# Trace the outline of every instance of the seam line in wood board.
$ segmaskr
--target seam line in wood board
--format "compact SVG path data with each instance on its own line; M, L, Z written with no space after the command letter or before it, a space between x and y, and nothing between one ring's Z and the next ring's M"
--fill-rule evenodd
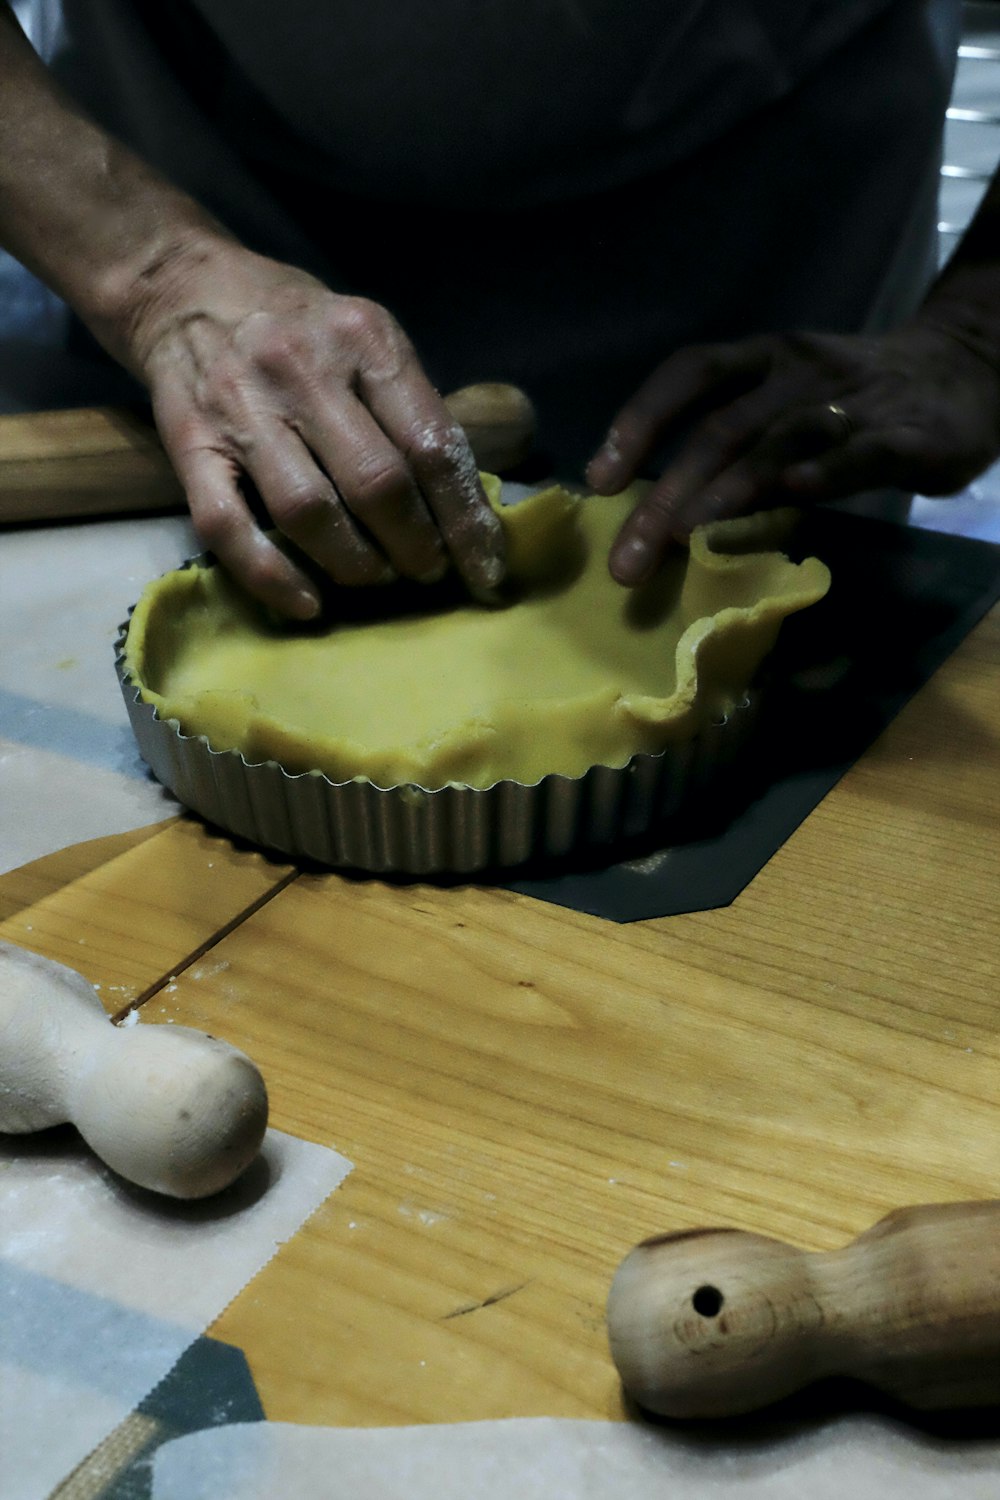
M254 901L240 911L219 929L187 955L184 959L155 981L119 1011L111 1016L112 1024L119 1025L131 1011L137 1010L163 990L170 983L267 904L298 878L301 872L294 868Z

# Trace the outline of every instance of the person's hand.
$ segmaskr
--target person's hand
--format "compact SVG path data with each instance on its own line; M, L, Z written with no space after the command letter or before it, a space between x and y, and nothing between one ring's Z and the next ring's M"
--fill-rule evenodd
M671 543L685 540L695 525L773 505L832 499L884 486L941 496L959 491L1000 453L1000 370L960 332L920 316L882 338L805 333L753 338L732 344L689 347L668 358L623 407L587 471L591 486L604 495L623 489L676 423L691 426L681 448L620 530L610 553L610 570L618 582L631 587L649 576Z
M442 576L451 561L473 590L490 589L503 577L503 531L482 490L470 445L421 368L414 349L390 313L375 303L334 293L306 273L253 254L230 240L208 238L156 271L155 283L140 299L128 333L128 363L148 383L160 437L185 489L198 538L255 597L283 614L308 619L320 608L316 586L258 526L240 488L245 479L253 483L274 525L339 585L379 584L399 575L426 582Z

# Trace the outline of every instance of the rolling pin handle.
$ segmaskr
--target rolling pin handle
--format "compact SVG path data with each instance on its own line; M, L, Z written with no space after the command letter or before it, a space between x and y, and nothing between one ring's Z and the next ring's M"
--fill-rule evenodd
M680 1418L733 1416L770 1404L825 1376L844 1376L864 1381L903 1403L925 1410L1000 1404L1000 1201L910 1207L890 1214L841 1251L811 1254L762 1236L726 1230L683 1231L643 1242L623 1260L607 1300L610 1349L627 1392L641 1405L663 1415Z
M184 494L153 427L138 415L118 408L84 408L59 411L0 415L0 525L106 514L131 514L184 506ZM463 388L444 398L453 417L465 430L479 468L502 474L521 463L531 452L537 427L534 409L528 396L518 388L493 381Z

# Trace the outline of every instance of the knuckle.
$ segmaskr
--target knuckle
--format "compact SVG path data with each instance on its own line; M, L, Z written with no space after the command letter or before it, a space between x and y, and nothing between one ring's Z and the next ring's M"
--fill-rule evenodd
M706 524L726 517L737 508L736 502L731 498L722 492L710 492L702 501L699 507L697 518L698 524Z
M386 579L392 575L387 563L379 557L373 557L372 559L357 563L354 568L351 576L348 580L348 586L355 587L369 587L385 583Z
M634 514L634 522L642 530L645 535L658 537L672 524L680 499L679 491L671 485L662 483L653 488L644 498Z
M359 297L344 297L338 301L333 317L337 330L343 338L361 347L367 347L378 341L392 336L396 326L395 321L384 307L368 299Z
M830 354L830 341L827 336L807 330L793 330L781 336L777 351L786 356L790 356L798 360L808 361L825 353Z
M728 346L716 343L696 342L685 346L674 353L665 363L677 367L689 367L700 371L709 369L720 363Z
M807 330L797 330L779 336L780 342L775 346L783 368L796 374L803 369L824 371L842 380L863 364L866 352L862 340L853 336L848 338L841 335Z
M409 476L403 464L388 458L373 458L362 462L356 474L350 497L351 508L357 512L368 512L377 511L406 494L410 487Z
M668 389L678 382L684 385L715 384L724 378L730 367L729 345L699 343L685 346L672 354L656 368L639 392L633 403L655 410L658 406L664 389Z
M410 431L406 441L405 451L414 464L420 468L438 471L455 463L463 454L466 447L464 437L460 428L444 419L434 419Z
M287 483L278 494L266 497L269 511L282 531L294 538L307 535L330 516L335 498L332 487L321 482L305 479Z
M261 548L242 566L241 575L246 585L257 597L265 599L276 597L288 584L288 564L277 547L270 546L266 549Z
M237 515L233 506L215 501L192 503L192 519L199 541L208 551L221 552L236 534L238 523Z
M619 413L615 420L614 427L609 435L615 447L621 452L629 452L643 442L651 424L655 419L657 407L652 399L642 393L635 397L629 405Z
M828 410L819 411L794 411L783 414L773 421L761 439L771 453L780 454L794 450L799 445L809 440L828 440Z
M354 589L382 583L386 580L388 563L382 555L356 538L349 540L346 537L326 565L327 571L337 584Z
M246 405L246 373L242 362L227 358L215 361L202 377L200 394L202 403L208 411L220 417L242 416Z
M280 381L285 380L299 372L306 360L306 349L301 336L289 328L272 324L262 331L255 345L254 358L259 369L266 375Z
M694 352L697 356L695 367L700 375L712 384L721 384L729 378L734 364L734 351L732 346L724 344L699 345Z
M183 457L191 453L195 453L206 447L206 437L204 421L200 414L192 410L173 415L168 423L157 412L157 424L159 433L164 446L171 458Z
M708 416L702 424L698 437L705 450L714 454L727 455L742 447L748 438L746 423L738 418L733 412L717 411Z
M345 298L340 301L332 321L330 331L334 340L342 345L353 359L365 380L385 384L398 380L413 362L413 349L395 318L383 306L363 298Z

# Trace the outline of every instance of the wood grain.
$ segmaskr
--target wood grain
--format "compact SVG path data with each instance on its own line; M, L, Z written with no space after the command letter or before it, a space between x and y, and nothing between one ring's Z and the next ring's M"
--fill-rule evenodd
M221 933L295 875L291 866L275 864L259 852L238 850L228 839L213 835L192 818L179 818L160 825L141 840L130 834L100 842L109 854L96 868L90 866L87 845L47 858L0 879L0 898L13 913L0 923L0 938L69 965L100 987L106 1006L116 1014L148 991L166 984L215 942Z
M182 489L150 423L121 408L80 408L55 411L0 416L0 524L184 507Z
M0 878L0 924L18 912L91 873L104 864L151 837L163 828L172 819L121 834L113 834L82 842L40 857Z
M738 1416L781 1401L820 1379L850 1376L920 1411L994 1406L1000 1396L1000 1200L911 1206L893 1211L841 1250L808 1253L773 1238L730 1230L659 1235L635 1247L617 1270L607 1304L608 1342L625 1387L644 1409L679 1420Z
M344 1187L219 1321L214 1331L246 1348L270 1417L300 1421L376 1423L530 1413L614 1414L619 1400L603 1334L603 1300L616 1263L633 1242L655 1231L705 1223L736 1224L817 1248L836 1247L896 1205L996 1195L997 787L1000 687L995 619L978 632L728 911L621 927L505 892L300 877L213 950L218 974L180 979L165 1015L216 1028L255 1055L270 1078L275 1124L343 1149L358 1165Z
M77 408L55 411L0 415L0 525L185 508L184 491L150 421L124 408ZM536 426L534 408L524 392L510 385L488 382L462 388L444 397L455 420L464 426L479 467L502 474L522 463L532 449Z
M244 1347L270 1418L305 1422L374 1424L531 1414L618 1415L621 1395L605 1342L602 1307L615 1265L646 1234L707 1223L738 1225L819 1250L837 1247L897 1205L996 1197L1000 827L1000 613L973 634L729 909L623 927L488 887L441 888L285 872L181 822L24 907L1 931L64 960L74 951L102 976L135 986L171 972L201 944L202 955L149 1003L150 1019L199 1025L246 1049L265 1071L278 1127L339 1148L356 1163L355 1172L212 1327L213 1334ZM237 924L208 949L206 933L224 920ZM16 901L25 881L10 876L0 891Z

